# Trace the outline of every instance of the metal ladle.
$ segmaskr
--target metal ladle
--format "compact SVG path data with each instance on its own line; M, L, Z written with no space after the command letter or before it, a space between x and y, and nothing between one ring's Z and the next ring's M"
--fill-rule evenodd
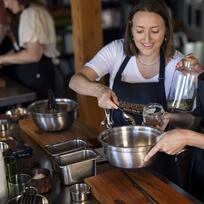
M131 123L131 125L136 125L135 122L135 120L133 116L129 114L126 113L123 109L118 106L118 108L122 113L123 118L127 121Z

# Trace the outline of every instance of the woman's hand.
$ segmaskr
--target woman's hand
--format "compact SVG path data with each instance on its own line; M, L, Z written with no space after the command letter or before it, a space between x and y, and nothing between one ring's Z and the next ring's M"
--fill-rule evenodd
M117 105L119 105L118 99L116 95L111 89L107 87L102 85L99 90L98 95L97 93L98 105L99 107L107 109L117 109Z
M182 71L183 69L183 67L185 60L189 60L190 59L194 62L195 66L194 67L194 71L197 71L195 72L200 73L204 71L204 69L200 64L197 58L195 57L191 54L188 55L179 62L178 63L176 66L176 68Z
M150 158L158 152L164 152L168 154L173 155L178 153L187 145L186 136L188 134L188 130L182 129L175 129L170 131L169 131L162 134L160 139L157 143L148 153L145 157L144 160L145 161L149 160Z

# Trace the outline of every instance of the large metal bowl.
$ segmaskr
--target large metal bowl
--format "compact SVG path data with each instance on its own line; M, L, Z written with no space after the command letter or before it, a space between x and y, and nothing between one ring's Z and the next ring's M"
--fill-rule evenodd
M106 130L99 135L99 139L102 144L104 149L104 153L108 161L114 166L121 168L134 169L148 166L152 162L154 157L144 163L144 158L147 153L157 141L157 136L161 135L162 132L157 129L149 127L141 126L123 126L121 127L115 127L111 129Z
M77 116L77 112L78 104L76 101L69 99L55 99L56 105L55 109L54 110L49 108L48 103L48 99L44 100L37 101L28 106L28 111L31 115L34 122L41 130L48 131L58 131L63 130L70 127Z

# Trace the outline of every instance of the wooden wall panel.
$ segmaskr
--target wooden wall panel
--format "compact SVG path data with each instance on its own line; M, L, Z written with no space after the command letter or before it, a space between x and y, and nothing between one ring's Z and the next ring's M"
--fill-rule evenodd
M84 64L86 62L93 57L96 53L103 45L103 36L101 24L101 0L71 0L72 25L73 29L73 42L75 61L75 71L77 72ZM92 128L98 132L99 132L103 129L100 126L100 122L104 116L102 109L98 108L97 101L95 98L86 96L78 95L77 98L80 105L79 112L79 120Z

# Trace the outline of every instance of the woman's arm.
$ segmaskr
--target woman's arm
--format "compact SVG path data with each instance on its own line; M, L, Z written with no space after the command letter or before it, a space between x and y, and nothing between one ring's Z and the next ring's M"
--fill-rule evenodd
M201 119L201 117L195 116L189 113L166 113L164 117L165 120L168 120L170 125L172 125L177 128L183 128L188 129L195 130L199 127Z
M0 56L0 65L15 64L21 64L34 63L40 61L41 58L43 54L43 45L37 42L33 43L28 43L25 45L25 49L21 51L15 53L10 53L3 55Z
M182 129L174 129L163 134L157 144L149 151L144 160L146 161L148 160L154 155L158 152L164 152L168 154L173 155L179 152L187 145L196 147L204 149L204 135L200 133L195 132L190 130Z
M97 77L98 77L96 72L92 69L88 67L83 67L80 72L74 75L71 79L69 83L69 87L79 94L91 96L95 97L98 99L98 103L99 107L104 108L109 108L107 109L113 108L117 108L116 104L118 104L118 100L117 97L113 91L108 87L100 83L96 82Z

